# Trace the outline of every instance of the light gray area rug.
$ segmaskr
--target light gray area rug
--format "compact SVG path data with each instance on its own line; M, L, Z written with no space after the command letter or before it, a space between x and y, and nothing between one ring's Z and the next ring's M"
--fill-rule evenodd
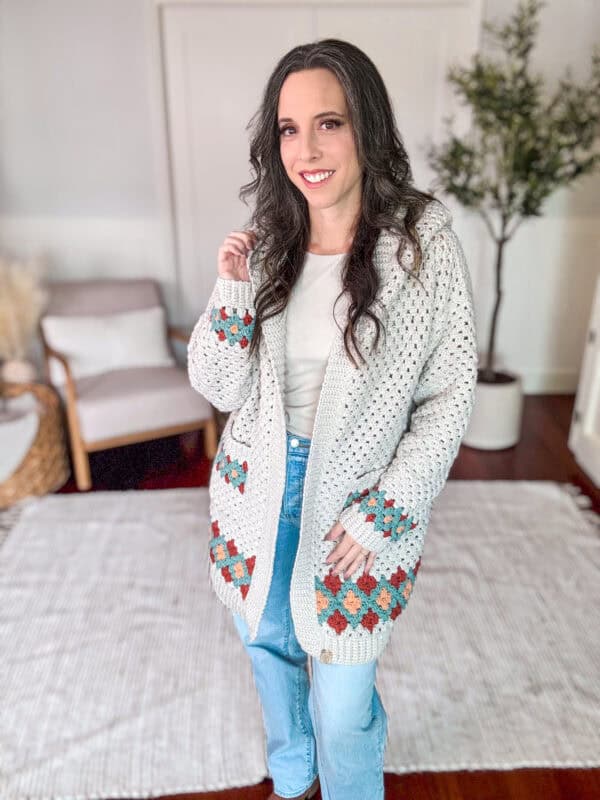
M208 494L205 488L56 495L30 500L0 518L0 638L0 797L4 800L123 798L215 790L258 783L268 774L260 706L247 657L228 612L215 597L208 583ZM600 523L575 487L549 482L503 481L449 481L434 507L415 593L396 626L378 667L378 685L390 722L384 769L390 772L600 766L600 642L597 622L600 603Z

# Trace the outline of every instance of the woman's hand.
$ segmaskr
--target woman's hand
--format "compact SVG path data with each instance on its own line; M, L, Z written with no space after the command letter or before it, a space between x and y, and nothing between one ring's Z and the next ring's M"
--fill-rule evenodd
M345 570L344 578L347 579L357 570L362 561L366 558L366 565L364 570L364 574L368 574L376 556L375 552L365 550L348 534L340 523L336 522L324 538L324 540L336 540L343 534L345 534L326 559L326 563L338 562L332 572L335 574Z
M246 231L232 231L225 239L218 251L218 275L223 278L244 281L250 281L247 266L247 256L250 250L254 249L256 242L256 234L251 230Z

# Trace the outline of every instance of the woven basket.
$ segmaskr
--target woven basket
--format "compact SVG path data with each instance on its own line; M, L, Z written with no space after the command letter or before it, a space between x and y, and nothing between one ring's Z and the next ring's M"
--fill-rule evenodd
M42 495L55 491L65 484L70 474L70 467L65 439L63 413L59 395L54 389L47 385L33 382L17 383L0 383L0 396L11 398L29 392L35 396L39 415L39 425L34 441L21 463L13 474L0 485L0 509L7 508L23 498L32 495Z

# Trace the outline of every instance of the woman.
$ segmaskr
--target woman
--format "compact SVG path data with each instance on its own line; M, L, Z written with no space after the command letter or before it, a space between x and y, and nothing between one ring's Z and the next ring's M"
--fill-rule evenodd
M257 177L239 195L256 194L256 205L247 230L231 231L218 251L218 277L206 309L195 326L188 349L190 383L219 409L230 412L212 468L209 486L211 529L208 566L215 593L233 613L235 626L250 657L266 730L268 764L275 790L271 798L310 798L320 789L324 800L379 800L384 797L383 764L388 719L375 684L376 662L409 598L419 566L432 502L444 485L472 410L477 370L477 353L470 276L447 208L432 196L413 187L409 164L383 81L369 57L349 42L327 39L293 48L281 59L268 81L251 142L251 161Z

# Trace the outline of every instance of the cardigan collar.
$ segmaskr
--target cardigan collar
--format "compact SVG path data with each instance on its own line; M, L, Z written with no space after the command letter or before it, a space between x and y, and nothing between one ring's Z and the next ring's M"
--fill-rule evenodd
M376 296L374 312L385 325L388 310L407 280L407 272L398 264L396 253L399 243L398 235L388 229L381 229L376 243L373 260L380 277L380 286ZM262 333L276 373L282 398L285 385L285 336L288 305L283 311L262 322ZM444 226L451 224L452 218L450 211L439 200L433 200L426 207L416 226L423 254L431 237ZM344 375L352 376L356 371L346 354L342 331L335 325L334 335L326 365L326 371L321 391L326 387L326 372L334 367L343 385ZM366 345L375 330L375 325L369 317L362 315L355 326L355 336L361 345ZM260 250L251 252L248 262L249 277L255 294L259 285L259 258L253 258ZM402 252L401 260L408 270L412 266L412 249L407 245ZM366 357L365 348L361 346L361 351Z

